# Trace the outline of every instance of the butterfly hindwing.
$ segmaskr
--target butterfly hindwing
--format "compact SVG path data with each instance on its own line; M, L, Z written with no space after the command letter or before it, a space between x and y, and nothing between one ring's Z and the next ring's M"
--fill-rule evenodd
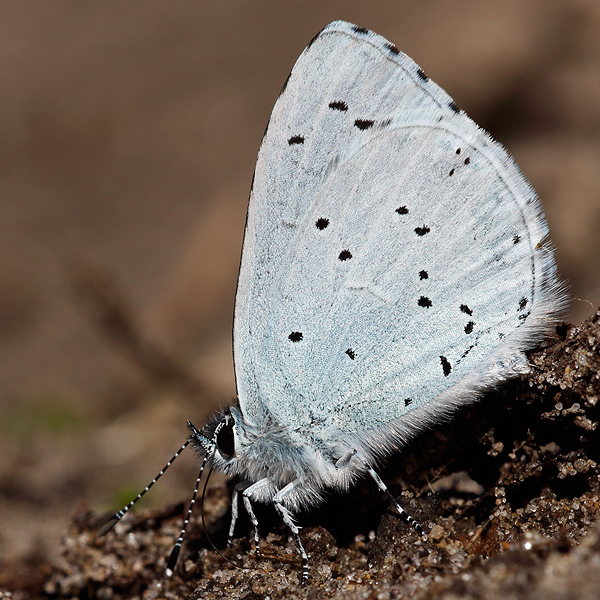
M502 147L476 126L416 64L379 35L337 21L323 30L299 58L275 107L259 153L250 204L236 304L234 344L238 393L242 410L250 417L266 409L283 425L328 440L379 428L430 402L474 372L489 382L489 372L504 350L518 354L548 328L540 326L538 316L558 311L559 303L547 290L551 257L541 243L547 230L533 191ZM484 385L475 382L464 390L466 402Z

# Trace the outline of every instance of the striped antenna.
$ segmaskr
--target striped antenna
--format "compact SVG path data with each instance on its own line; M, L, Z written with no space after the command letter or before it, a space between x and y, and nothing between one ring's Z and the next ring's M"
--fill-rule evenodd
M217 426L209 443L210 445L205 445L207 451L210 447L210 452L205 452L203 460L196 482L192 497L184 521L181 531L174 547L169 557L165 571L166 577L172 577L179 556L183 541L195 503L204 469L208 461L213 457L216 450L216 441L220 430L230 422L226 416ZM199 440L205 439L189 420L188 426L192 432L192 435L196 436Z
M145 489L134 499L127 505L106 521L99 529L97 534L100 538L105 535L114 528L114 527L129 510L139 501L160 478L171 465L174 461L190 443L190 440L187 440L168 462L164 467Z
M209 455L205 455L200 471L198 475L192 497L184 521L181 531L174 547L169 557L165 571L166 577L170 577L174 574L174 570L177 562L183 541L188 524L192 514L204 469L206 464L209 459Z

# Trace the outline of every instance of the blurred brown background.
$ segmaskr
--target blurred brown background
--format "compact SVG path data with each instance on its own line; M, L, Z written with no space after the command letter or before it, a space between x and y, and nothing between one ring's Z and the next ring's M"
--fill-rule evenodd
M0 560L56 552L58 540L76 507L86 502L96 510L114 509L148 482L186 437L185 418L200 424L219 402L230 401L235 395L231 355L231 319L247 199L258 146L275 99L297 57L316 32L332 20L342 18L373 29L405 51L477 121L507 146L543 200L561 273L570 280L573 296L600 305L600 3L596 0L315 1L106 1L100 2L20 0L0 6ZM190 494L197 466L190 454L152 494L153 503L179 500ZM590 304L574 300L570 320L578 322L593 312Z

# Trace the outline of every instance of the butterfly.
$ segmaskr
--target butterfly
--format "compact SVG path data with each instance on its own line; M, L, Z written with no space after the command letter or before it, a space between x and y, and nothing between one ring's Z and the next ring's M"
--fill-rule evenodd
M400 508L374 468L378 460L395 453L415 435L501 383L528 370L525 354L551 332L567 303L566 294L557 274L544 215L534 191L503 147L477 126L423 70L389 41L367 29L337 20L318 33L298 59L280 94L261 143L249 204L235 307L233 342L238 403L220 412L200 430L189 423L189 443L203 459L194 499L205 465L239 479L233 493L230 540L234 534L240 498L250 518L259 552L258 522L252 505L271 503L295 538L303 563L302 582L308 579L308 561L294 516L299 510L320 505L326 490L347 490L360 476L369 475L392 502L401 516L421 532L423 528ZM164 469L136 499L108 521L103 531L109 530L163 473ZM172 574L192 508L166 568Z

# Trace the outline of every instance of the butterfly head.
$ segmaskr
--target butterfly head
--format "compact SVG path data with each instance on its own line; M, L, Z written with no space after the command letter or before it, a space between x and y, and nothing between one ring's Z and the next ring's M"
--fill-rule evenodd
M271 418L266 417L257 423L252 423L245 418L238 405L233 405L219 412L201 429L197 429L188 421L190 433L189 441L196 453L211 469L215 469L229 476L240 476L245 480L254 482L267 478L279 489L311 470L312 462L308 456L309 452L303 445L295 443L287 430Z
M244 458L246 445L244 424L240 413L236 407L228 407L214 415L202 429L197 429L188 421L188 426L191 433L189 440L197 455L209 462L211 467L228 475L244 474Z

